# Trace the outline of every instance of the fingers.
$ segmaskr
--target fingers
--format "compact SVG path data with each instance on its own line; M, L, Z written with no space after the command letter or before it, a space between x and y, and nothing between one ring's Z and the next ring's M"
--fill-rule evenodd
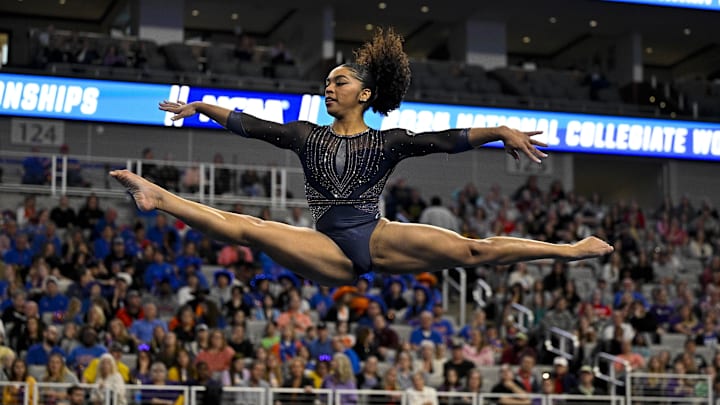
M529 140L532 145L540 146L541 147L548 147L548 144L544 142L539 141L531 138Z

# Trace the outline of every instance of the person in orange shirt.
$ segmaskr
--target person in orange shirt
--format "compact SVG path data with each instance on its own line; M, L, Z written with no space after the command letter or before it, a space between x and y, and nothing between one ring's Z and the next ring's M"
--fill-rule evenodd
M624 368L623 364L615 361L615 368L618 373L624 371L628 372L641 369L645 367L645 360L643 356L638 353L632 351L632 345L630 340L623 340L621 347L621 353L617 357L627 361L632 369L630 370L623 370Z
M287 311L281 313L277 319L277 325L280 330L284 329L286 325L292 324L297 334L303 334L307 328L313 324L312 319L306 314L300 311L301 300L297 296L293 295L290 299Z

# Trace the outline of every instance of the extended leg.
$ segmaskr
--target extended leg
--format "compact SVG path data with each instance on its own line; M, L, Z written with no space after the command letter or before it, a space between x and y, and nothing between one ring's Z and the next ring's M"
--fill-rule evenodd
M281 265L296 272L302 276L325 285L342 285L352 282L355 278L351 262L334 242L324 235L311 229L296 227L273 221L265 221L255 217L231 213L181 198L154 184L126 170L110 172L132 194L139 209L145 211L156 209L164 211L182 220L190 226L215 239L255 247L263 251Z
M612 252L612 247L599 239L591 237L575 244L561 245L526 239L507 237L493 237L485 239L469 239L449 230L427 225L382 221L375 230L371 238L371 253L373 264L381 271L391 273L410 273L426 271L434 271L457 266L474 266L484 264L507 264L544 258L575 260L600 256Z

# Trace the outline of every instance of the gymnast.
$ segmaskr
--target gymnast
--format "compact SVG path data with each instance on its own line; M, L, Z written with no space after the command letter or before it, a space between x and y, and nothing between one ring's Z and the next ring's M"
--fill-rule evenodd
M492 141L502 141L507 152L517 159L521 153L539 164L547 155L536 148L548 146L531 137L542 132L522 132L508 127L453 129L435 132L414 133L404 129L379 130L367 127L363 114L369 109L384 115L399 107L410 83L409 60L403 49L403 38L392 29L378 29L371 40L355 51L355 62L339 65L330 72L325 81L325 104L328 114L334 118L332 124L323 126L303 121L280 124L259 119L247 114L200 102L187 103L164 101L159 104L160 109L174 114L173 121L201 113L242 137L259 139L296 153L303 167L307 200L316 224L315 230L228 212L182 198L126 170L117 170L109 173L131 193L140 211L157 209L173 215L199 231L217 240L250 246L265 252L278 263L304 277L323 285L334 286L353 284L362 274L372 271L388 274L420 273L459 266L496 265L547 258L571 261L605 255L614 249L594 236L572 244L554 244L527 239L500 236L483 239L471 239L442 228L420 224L399 223L382 218L379 209L379 199L388 178L397 164L407 158L435 153L457 153L474 149Z

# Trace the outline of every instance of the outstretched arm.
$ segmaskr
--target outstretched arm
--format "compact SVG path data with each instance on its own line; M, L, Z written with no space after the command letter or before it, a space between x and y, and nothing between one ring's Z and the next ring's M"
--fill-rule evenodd
M171 119L173 121L191 116L199 113L207 116L222 126L227 127L228 118L232 110L222 107L202 102L197 101L187 104L181 101L175 102L165 100L159 104L159 109L176 114Z
M261 119L245 113L231 110L226 108L198 101L189 103L164 101L158 106L162 110L176 114L171 119L176 120L200 113L207 116L229 130L244 137L263 140L281 148L296 150L310 130L312 125L307 122L296 121L286 124L282 124Z
M533 131L525 132L504 126L492 128L470 128L468 134L468 139L471 146L476 148L488 143L496 141L502 141L506 152L513 156L515 159L519 159L519 153L521 152L537 163L541 163L541 159L548 156L536 148L537 146L544 147L548 145L532 138L533 136L541 134L543 131Z

